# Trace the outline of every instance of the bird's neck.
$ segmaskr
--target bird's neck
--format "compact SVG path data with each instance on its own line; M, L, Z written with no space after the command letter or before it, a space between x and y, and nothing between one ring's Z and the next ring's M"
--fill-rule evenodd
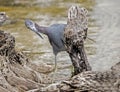
M47 27L40 26L37 24L35 24L35 26L38 31L39 32L45 34L47 34Z

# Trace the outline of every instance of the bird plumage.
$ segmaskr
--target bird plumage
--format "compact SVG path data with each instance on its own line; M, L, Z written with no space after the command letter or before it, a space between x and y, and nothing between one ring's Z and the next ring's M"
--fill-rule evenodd
M64 33L64 29L66 25L64 24L54 24L50 26L47 31L48 34L47 35L50 42L53 48L53 52L56 56L60 51L65 51L65 47L63 41Z
M36 33L42 38L43 37L39 34L42 33L48 36L49 41L53 49L53 52L55 56L55 71L56 69L56 65L57 65L56 61L56 57L59 52L64 51L65 51L65 47L63 41L64 34L64 30L66 26L66 24L54 24L48 27L39 26L38 24L33 22L34 21L29 20L25 20L25 24L27 27L28 28Z
M26 19L25 24L27 27L28 28L30 29L41 37L44 38L39 34L42 33L48 36L49 41L51 45L53 48L53 52L56 56L60 51L65 51L64 43L63 42L63 36L64 38L63 34L64 36L63 32L64 34L64 29L66 25L67 24L54 24L48 27L39 26L38 24L33 22L34 21L28 20L27 21Z

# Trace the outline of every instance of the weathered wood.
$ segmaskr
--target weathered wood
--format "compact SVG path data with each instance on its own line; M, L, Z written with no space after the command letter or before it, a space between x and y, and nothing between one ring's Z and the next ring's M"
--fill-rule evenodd
M65 90L69 91L67 90L79 90L79 92L85 92L83 91L88 92L120 92L120 62L115 65L108 71L101 72L89 71L84 72L75 76L69 81L64 82L63 85L64 83L64 88L61 87L61 89L65 91ZM69 85L69 88L68 89L64 89L66 84L67 88Z
M74 76L70 79L66 81L63 81L63 82L50 85L44 89L45 91L43 92L120 92L120 62L117 63L117 64L112 67L111 68L110 70L102 72L94 71L87 71L80 73L79 74Z
M86 39L88 26L87 15L87 10L85 8L81 8L78 6L73 6L69 9L68 13L68 17L67 26L65 29L64 34L64 41L67 51L68 52L73 64L74 68L74 75L75 75L84 71L90 71L91 69L91 68L88 62L84 48L84 40Z
M37 71L33 69L37 68L37 70L39 66L31 64L31 62L29 62L28 58L22 53L21 52L17 52L15 49L15 38L11 35L8 33L3 32L5 31L0 31L0 92L2 92L8 90L8 92L23 92L35 89L37 90L43 86L41 83L42 81L42 77L40 73ZM45 64L43 65L41 61L41 63L42 67L47 67L47 63L45 66ZM52 70L50 67L49 65L49 69ZM40 69L43 70L42 68Z
M8 18L8 17L5 12L0 12L0 27Z

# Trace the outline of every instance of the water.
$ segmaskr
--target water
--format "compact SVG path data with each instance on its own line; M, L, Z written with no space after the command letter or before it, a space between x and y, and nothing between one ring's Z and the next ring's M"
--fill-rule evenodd
M67 23L67 11L70 6L76 4L76 3L82 6L87 8L89 12L88 16L89 18L89 26L88 37L94 40L95 42L88 40L85 43L85 47L88 58L88 60L92 66L93 70L101 71L109 69L111 66L120 61L120 30L119 32L120 26L120 1L118 0L46 0L48 1L42 0L13 0L9 1L5 0L0 0L0 11L5 11L8 15L10 18L2 28L1 26L1 30L5 30L7 32L11 33L16 39L16 49L19 51L23 51L31 61L36 62L46 62L46 63L54 65L54 56L52 52L52 48L49 43L47 37L43 34L44 39L39 38L36 34L26 28L24 24L24 20L26 19L30 19L43 26L48 26L55 23ZM57 71L57 75L62 78L62 77L66 78L66 76L70 76L71 73L71 63L70 59L67 53L63 52L59 53L57 59L59 70ZM64 66L70 66L70 67L64 68L65 69L61 68Z
M95 70L99 70L101 71L109 69L111 66L120 61L120 30L119 32L120 26L120 5L119 7L120 1L118 0L113 1L115 0L96 0L96 5L94 9L94 14L93 12L94 17L96 20L97 25L99 25L97 30L98 32L97 31L96 43L97 46L95 47L97 48L96 53L94 56L94 59L90 62L94 63L93 65L93 69Z

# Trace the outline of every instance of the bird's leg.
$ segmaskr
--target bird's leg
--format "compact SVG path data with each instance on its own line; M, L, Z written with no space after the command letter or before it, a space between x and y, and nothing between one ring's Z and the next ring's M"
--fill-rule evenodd
M55 76L57 69L57 55L55 55L55 65L53 71L52 80L52 84L54 82Z
M58 71L57 70L57 55L55 55L55 63L54 72Z

